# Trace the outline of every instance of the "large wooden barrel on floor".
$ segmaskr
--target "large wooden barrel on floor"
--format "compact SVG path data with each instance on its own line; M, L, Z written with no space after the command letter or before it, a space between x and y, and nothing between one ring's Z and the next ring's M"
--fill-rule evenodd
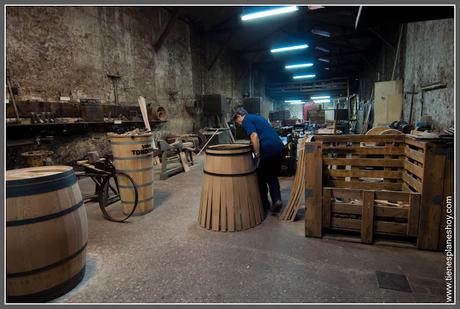
M153 210L154 202L154 196L153 183L154 179L153 168L153 140L152 133L143 133L136 135L123 135L112 133L107 133L110 139L113 156L113 163L117 171L127 173L134 181L138 191L138 205L133 215L143 215ZM123 212L127 214L131 213L135 198L134 193L130 183L127 183L125 178L120 178L120 195L123 205Z
M78 284L84 276L86 261L86 248L88 236L87 215L78 183L72 167L66 166L48 166L44 167L34 167L6 171L6 262L7 302L41 302L50 300L66 293Z
M252 152L249 145L239 144L223 144L219 145L211 146L205 151L204 174L198 221L202 227L216 231L239 231L254 227L262 222L264 218L261 197L259 191L256 170L252 157Z

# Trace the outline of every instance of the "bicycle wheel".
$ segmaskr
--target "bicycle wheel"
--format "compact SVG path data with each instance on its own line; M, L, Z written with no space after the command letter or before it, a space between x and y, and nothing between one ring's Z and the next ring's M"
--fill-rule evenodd
M107 176L106 176L101 184L98 196L99 206L105 219L115 222L124 222L135 212L138 202L138 191L134 181L129 175L121 172L115 172ZM124 190L124 193L132 197L134 202L132 206L128 207L121 202L120 193L120 189Z

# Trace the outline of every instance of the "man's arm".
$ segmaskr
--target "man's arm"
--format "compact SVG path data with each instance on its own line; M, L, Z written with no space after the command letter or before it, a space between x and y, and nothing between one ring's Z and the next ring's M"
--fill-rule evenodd
M260 142L258 136L256 132L253 132L250 136L250 140L253 146L253 150L256 156L259 157L260 155Z

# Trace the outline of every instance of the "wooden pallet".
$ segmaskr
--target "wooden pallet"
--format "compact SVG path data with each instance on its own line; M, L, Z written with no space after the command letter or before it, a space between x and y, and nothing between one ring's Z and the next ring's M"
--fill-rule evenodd
M305 179L306 213L306 236L321 237L323 229L342 230L360 232L361 241L370 244L377 235L398 236L417 239L417 247L422 249L441 250L445 245L445 233L442 233L446 220L445 197L453 194L453 149L451 145L423 142L401 135L344 135L340 136L315 136L315 142L305 143L304 161L308 162Z

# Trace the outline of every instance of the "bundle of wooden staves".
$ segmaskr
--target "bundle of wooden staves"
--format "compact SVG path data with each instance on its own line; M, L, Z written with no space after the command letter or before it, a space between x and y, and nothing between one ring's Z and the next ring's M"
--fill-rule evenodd
M297 147L299 148L298 154L297 167L295 177L288 203L281 213L280 218L282 220L290 221L294 221L298 211L302 205L302 198L304 194L305 184L305 176L306 165L304 152L305 144L308 138L299 139Z

